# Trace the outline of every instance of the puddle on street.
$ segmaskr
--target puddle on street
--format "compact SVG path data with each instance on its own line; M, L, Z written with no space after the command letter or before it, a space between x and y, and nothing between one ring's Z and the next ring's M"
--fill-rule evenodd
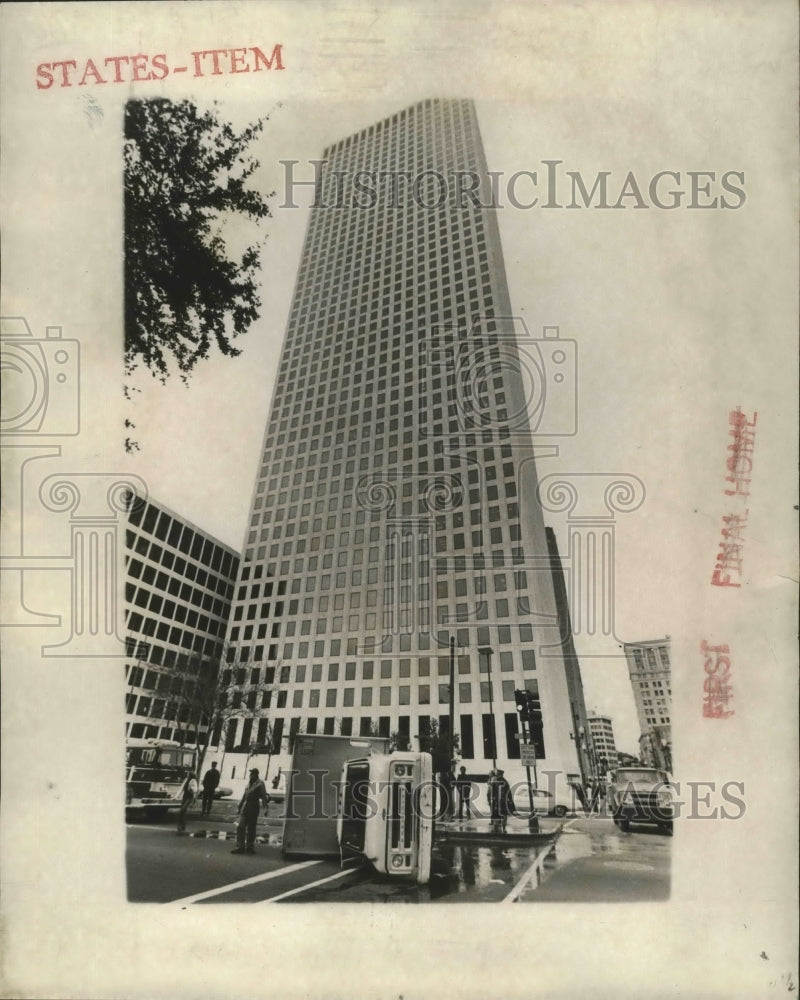
M595 851L592 840L588 835L576 832L566 836L559 837L555 846L555 858L558 865L592 855Z

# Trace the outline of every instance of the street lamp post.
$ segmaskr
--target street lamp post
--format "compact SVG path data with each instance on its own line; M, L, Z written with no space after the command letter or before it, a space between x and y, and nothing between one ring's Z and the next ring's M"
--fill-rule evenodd
M489 696L490 720L490 733L493 770L497 769L496 758L496 738L495 723L493 707L493 696L491 670L491 658L494 651L488 646L478 647L479 656L485 656L487 664L488 692Z
M449 641L449 733L449 759L448 768L452 765L454 757L455 733L455 694L454 690L455 684L455 638L451 635Z

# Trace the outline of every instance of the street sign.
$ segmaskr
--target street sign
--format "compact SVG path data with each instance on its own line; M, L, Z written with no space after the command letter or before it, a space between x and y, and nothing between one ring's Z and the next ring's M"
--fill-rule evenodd
M521 759L521 764L528 767L536 765L537 761L534 745L523 745L520 747Z

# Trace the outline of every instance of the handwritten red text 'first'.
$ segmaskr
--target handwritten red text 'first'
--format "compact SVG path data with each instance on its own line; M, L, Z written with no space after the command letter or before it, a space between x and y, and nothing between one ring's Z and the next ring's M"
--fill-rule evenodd
M260 47L223 48L192 51L187 65L170 65L164 52L151 56L147 54L120 55L94 59L76 60L72 59L40 63L36 71L36 86L40 91L51 88L154 81L164 80L171 74L189 73L194 77L236 74L284 69L282 45L276 44L268 56Z

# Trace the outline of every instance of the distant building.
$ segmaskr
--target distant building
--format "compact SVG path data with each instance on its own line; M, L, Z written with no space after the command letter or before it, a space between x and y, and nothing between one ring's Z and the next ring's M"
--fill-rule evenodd
M550 527L545 528L552 572L557 614L559 620L567 686L569 694L572 722L572 734L579 752L580 778L584 784L593 772L589 742L584 736L589 730L589 726L579 662L575 647L564 571L554 530Z
M187 674L201 662L220 662L240 558L232 549L152 499L131 498L126 534L126 598L127 645L126 736L193 741L196 734L181 688Z
M671 716L671 666L669 637L657 640L648 640L623 644L640 725L640 754L645 764L672 771Z
M612 718L591 711L588 716L588 724L595 764L595 774L601 775L610 770L614 770L619 764L619 759L614 737Z

